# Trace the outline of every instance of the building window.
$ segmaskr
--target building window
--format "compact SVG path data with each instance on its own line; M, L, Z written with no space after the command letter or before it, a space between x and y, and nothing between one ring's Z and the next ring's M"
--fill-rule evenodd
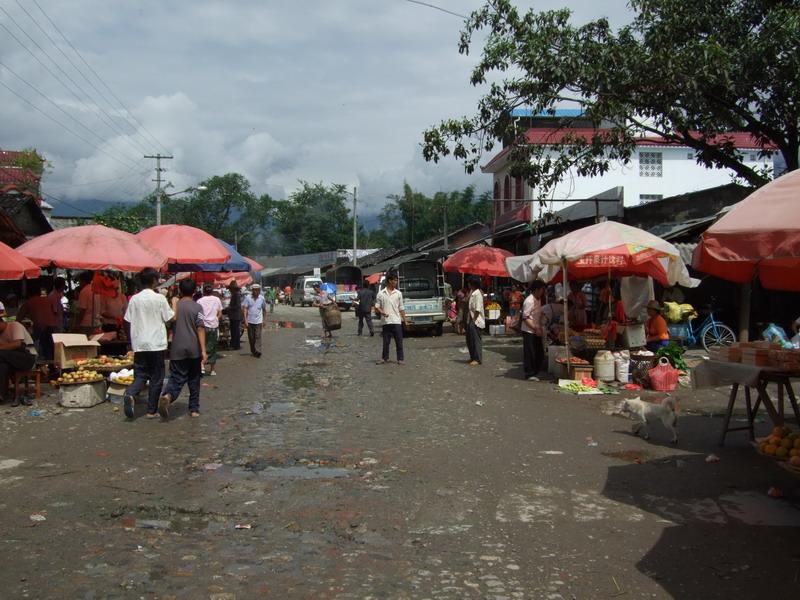
M687 160L693 160L694 158L694 154L692 152L688 152L687 155Z
M493 197L495 199L499 199L500 197L500 182L495 180L494 184Z
M512 207L512 202L506 199L503 203L503 213L506 213L510 211Z
M640 152L639 157L639 165L640 177L662 177L663 173L662 162L662 152Z
M749 158L750 161L758 161L758 154L756 153L750 153Z
M512 197L511 194L511 190L510 177L506 174L504 181L503 198L505 199L509 199Z
M521 176L517 176L515 179L515 193L514 198L517 200L524 200L524 185L523 180Z
M664 195L660 194L640 194L639 196L640 204L645 204L653 201L662 200Z

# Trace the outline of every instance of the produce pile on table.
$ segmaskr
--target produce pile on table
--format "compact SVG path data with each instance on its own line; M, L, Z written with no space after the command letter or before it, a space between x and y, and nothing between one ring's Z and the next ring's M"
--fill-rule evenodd
M113 357L102 355L95 358L83 359L79 359L74 362L79 369L116 369L133 366L133 357L131 352L128 355L120 357Z
M761 454L781 460L788 460L792 466L800 467L800 434L794 433L786 427L775 427L769 437L757 440L757 449Z
M51 385L57 386L66 385L92 383L105 380L104 375L96 371L86 369L73 372L65 373L62 376L55 380L50 381Z

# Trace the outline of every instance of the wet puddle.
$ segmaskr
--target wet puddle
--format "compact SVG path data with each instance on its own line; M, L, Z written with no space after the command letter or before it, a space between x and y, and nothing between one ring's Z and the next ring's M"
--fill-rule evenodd
M296 403L290 402L272 402L268 407L265 412L269 415L276 416L285 416L290 414L296 411L297 407Z

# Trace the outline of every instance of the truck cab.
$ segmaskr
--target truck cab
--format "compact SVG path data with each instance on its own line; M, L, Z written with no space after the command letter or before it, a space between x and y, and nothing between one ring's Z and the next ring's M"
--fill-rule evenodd
M446 317L446 292L443 269L441 263L437 260L424 258L410 260L396 264L394 268L398 275L398 288L403 295L403 299L409 330L426 330L437 336L442 335L443 327ZM381 280L380 288L385 287L385 280Z
M328 270L325 274L325 281L336 286L335 300L340 309L346 311L352 308L358 296L357 290L362 283L362 272L359 267L351 265L341 265Z

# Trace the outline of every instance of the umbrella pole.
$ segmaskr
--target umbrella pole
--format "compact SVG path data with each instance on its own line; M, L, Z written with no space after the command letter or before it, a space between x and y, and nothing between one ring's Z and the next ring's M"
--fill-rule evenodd
M568 278L567 263L566 259L562 259L562 267L563 297L562 299L564 307L564 325L565 347L567 362L567 367L569 372L570 362L569 330L569 324L568 307L566 290L568 289Z

